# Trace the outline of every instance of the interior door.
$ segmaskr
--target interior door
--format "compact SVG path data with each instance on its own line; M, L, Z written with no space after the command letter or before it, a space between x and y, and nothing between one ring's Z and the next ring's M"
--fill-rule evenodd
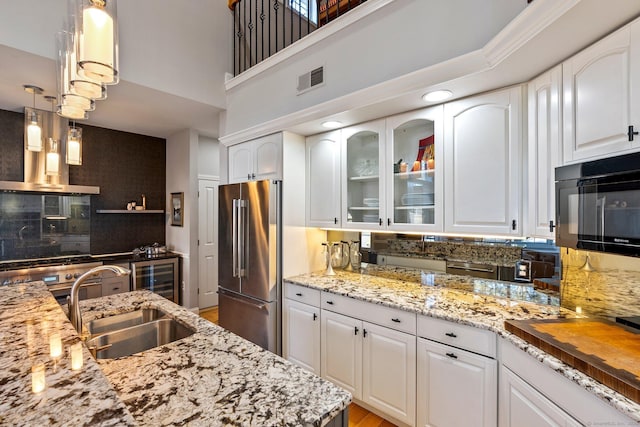
M217 293L218 285L218 256L217 252L218 230L218 189L219 181L203 179L199 181L199 226L198 237L199 245L198 249L199 289L199 308L201 309L218 305L218 297Z

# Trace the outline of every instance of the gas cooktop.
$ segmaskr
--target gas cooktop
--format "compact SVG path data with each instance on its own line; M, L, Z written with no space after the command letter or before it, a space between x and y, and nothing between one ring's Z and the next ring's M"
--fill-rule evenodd
M20 270L21 269L45 267L50 267L62 265L70 265L83 263L96 262L94 258L88 255L80 255L78 256L48 258L25 260L0 262L0 271Z

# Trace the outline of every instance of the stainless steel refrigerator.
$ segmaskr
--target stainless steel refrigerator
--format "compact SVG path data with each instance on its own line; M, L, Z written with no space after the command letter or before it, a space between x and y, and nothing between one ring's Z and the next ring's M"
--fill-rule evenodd
M282 227L281 181L264 180L244 183L219 186L219 325L277 354L281 354L281 333Z

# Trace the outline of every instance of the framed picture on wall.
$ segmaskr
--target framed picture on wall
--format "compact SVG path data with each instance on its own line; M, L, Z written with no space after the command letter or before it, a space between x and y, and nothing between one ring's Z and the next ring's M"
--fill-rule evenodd
M178 193L171 193L171 225L183 227L183 219L184 211L183 213L184 205L184 195L183 191Z

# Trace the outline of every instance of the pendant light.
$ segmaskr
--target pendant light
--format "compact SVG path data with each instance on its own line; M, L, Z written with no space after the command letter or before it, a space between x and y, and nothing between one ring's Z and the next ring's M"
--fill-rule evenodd
M90 98L74 93L70 85L72 79L75 74L76 65L71 55L73 51L73 35L67 31L61 31L56 34L57 56L57 83L59 99L57 113L61 116L73 119L88 119L86 112L95 110L95 101Z
M49 137L46 149L45 171L46 175L52 175L57 176L60 172L60 164L59 145L58 141L51 137ZM54 110L54 102L56 101L56 97L52 96L45 96L45 100L46 99L51 102L52 106L52 117L55 117Z
M40 94L44 91L39 87L32 85L24 85L24 90L29 93L33 94L33 108L25 107L25 143L28 151L38 152L42 151L43 146L42 133L42 117L35 108L35 98L36 94Z
M72 125L68 130L67 138L66 157L66 163L70 165L82 165L82 128L75 128L75 121Z
M76 0L75 23L75 36L77 37L76 54L79 75L104 84L117 84L119 80L118 69L118 41L116 0Z

